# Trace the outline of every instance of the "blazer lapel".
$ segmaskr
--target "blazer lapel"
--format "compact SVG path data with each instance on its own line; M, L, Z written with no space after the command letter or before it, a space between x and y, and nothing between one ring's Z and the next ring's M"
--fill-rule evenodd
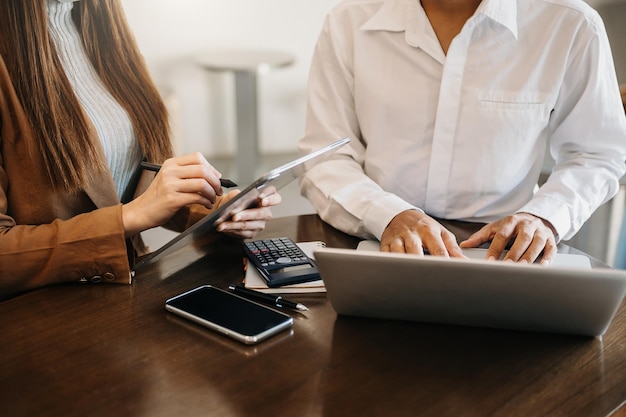
M85 188L85 192L98 208L112 206L120 203L111 174L107 171L109 175L103 175L93 179L89 183Z

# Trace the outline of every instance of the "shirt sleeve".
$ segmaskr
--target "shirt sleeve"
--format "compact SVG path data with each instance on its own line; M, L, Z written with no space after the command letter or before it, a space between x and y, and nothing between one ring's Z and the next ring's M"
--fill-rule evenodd
M562 87L550 119L550 152L555 161L552 173L530 202L518 211L529 212L547 220L553 225L561 238L566 240L572 237L597 208L606 202L618 192L620 180L626 171L626 120L620 95L608 38L601 20L597 17L585 32L581 30L573 42L569 64L563 77Z
M364 166L366 140L361 136L356 115L353 93L354 78L350 60L351 48L348 36L333 36L337 26L333 26L330 15L326 20L315 49L309 76L307 110L305 135L300 141L299 146L301 153L308 153L343 137L349 136L352 142L341 148L329 159L312 167L300 179L301 193L308 198L322 219L342 231L357 236L380 239L388 223L400 212L411 209L418 209L394 194L386 192L375 182L367 176Z

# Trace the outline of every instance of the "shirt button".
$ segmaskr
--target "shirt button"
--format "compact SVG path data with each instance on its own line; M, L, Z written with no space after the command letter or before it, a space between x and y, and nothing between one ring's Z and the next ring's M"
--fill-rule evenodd
M106 272L104 275L104 278L105 280L110 282L115 280L115 278L116 278L114 274L110 272Z
M102 276L99 275L95 275L91 277L90 281L93 283L98 283L102 281Z

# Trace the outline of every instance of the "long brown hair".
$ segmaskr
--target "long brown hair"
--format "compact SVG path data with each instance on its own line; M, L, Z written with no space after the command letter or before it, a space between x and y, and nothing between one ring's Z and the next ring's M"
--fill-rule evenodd
M82 109L63 70L47 28L46 0L0 0L0 49L20 101L34 130L52 187L73 191L80 189L95 172L105 172L104 163L98 157L95 145L89 139L91 126ZM129 115L144 156L149 160L160 161L171 155L170 132L166 108L150 76L146 65L127 23L119 0L87 0L74 3L73 18L82 36L87 55L104 84Z

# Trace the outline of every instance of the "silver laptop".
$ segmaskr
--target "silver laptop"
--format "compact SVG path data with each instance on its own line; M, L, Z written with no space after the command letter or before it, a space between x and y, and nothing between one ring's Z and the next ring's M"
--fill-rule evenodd
M272 170L261 176L239 194L180 234L155 251L143 258L133 268L135 272L158 259L176 251L186 246L207 233L215 229L218 224L227 220L235 214L256 204L260 192L271 187L278 190L285 186L301 175L307 167L323 160L329 156L340 147L348 143L350 139L346 137Z
M595 336L604 334L626 294L626 271L613 269L591 269L583 255L569 255L569 262L562 257L567 254L559 254L561 264L548 266L528 265L480 259L448 259L439 257L384 253L376 251L323 248L315 251L315 259L326 287L328 298L336 312L341 315L387 319L394 319L445 324Z

